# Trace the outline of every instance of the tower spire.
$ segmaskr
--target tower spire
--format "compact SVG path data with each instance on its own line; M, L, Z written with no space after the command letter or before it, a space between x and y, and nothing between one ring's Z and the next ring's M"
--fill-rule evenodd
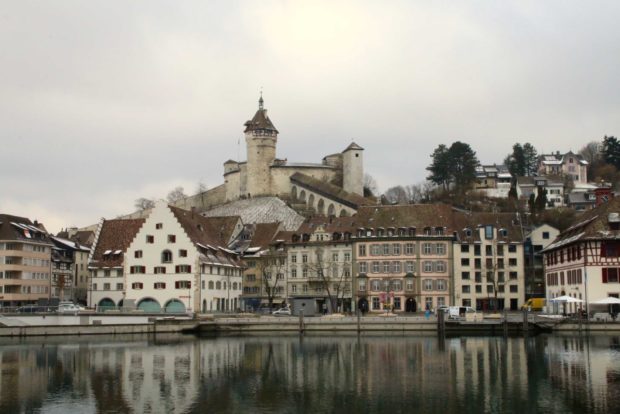
M264 102L262 95L262 89L261 87L259 102L259 110L263 110L263 106Z

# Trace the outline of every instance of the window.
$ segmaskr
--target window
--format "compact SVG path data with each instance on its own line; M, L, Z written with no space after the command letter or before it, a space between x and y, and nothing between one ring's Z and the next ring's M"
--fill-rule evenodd
M602 283L618 283L619 281L619 273L618 268L603 268L602 271Z
M375 273L379 273L380 263L378 262L372 262L372 272Z
M346 262L350 262L351 260L351 253L346 252L345 254L344 252L344 261Z
M464 253L468 253L469 251L469 245L467 244L462 244L461 247L461 252Z
M415 250L414 246L416 246L412 243L409 243L405 244L405 254L407 255L411 255L415 254Z
M401 255L401 245L399 244L393 244L392 247L392 254L396 256L399 255Z
M512 272L509 272L509 275L510 279L515 280L516 280L518 276L517 277L518 273L514 271L510 271Z
M509 266L517 266L517 258L510 258L509 261Z
M338 262L339 260L339 254L340 253L336 252L332 254L332 261L334 262Z
M384 261L383 264L383 273L390 273L390 262L386 261Z
M175 273L191 273L191 266L189 265L179 265L175 266Z
M489 240L493 239L493 226L491 225L487 225L484 227L485 235L485 239Z
M132 283L132 289L135 290L142 290L143 288L143 283L139 282L136 282Z
M395 296L393 305L394 309L399 310L401 309L401 299L400 297L396 297Z
M435 267L435 272L441 273L445 273L446 271L446 263L443 261L436 261L435 264L434 269Z
M423 271L427 273L432 272L433 270L433 262L429 261L424 261L423 264Z
M137 258L141 258L143 257L143 253L142 250L136 250L134 253L134 257Z
M167 239L168 241L168 243L175 243L176 241L176 236L174 235L168 235Z
M291 271L291 276L292 278L296 278L297 276L297 268L292 268Z
M152 235L146 235L146 243L151 244L155 243L154 242L154 236Z
M494 291L494 286L492 284L488 284L487 287L487 293L493 293Z
M470 259L468 258L461 258L461 266L469 266L470 264Z
M545 239L549 239L550 237L550 236L549 232L542 232L542 238Z
M103 286L103 290L110 290L110 283L104 283Z
M104 270L104 277L110 277L111 273L111 271L109 270Z
M475 292L478 293L482 293L482 286L480 285L476 285L475 288Z
M436 290L443 291L447 290L447 285L446 280L440 279L439 278L436 282Z
M498 245L497 248L497 255L499 256L503 256L504 254L504 246L502 245Z
M406 272L409 273L415 273L415 263L412 261L407 261L406 264Z
M358 290L361 291L365 291L366 289L366 282L363 280L359 280L358 285Z
M486 245L485 248L485 255L490 256L494 255L493 254L493 250L491 245Z
M402 281L400 280L392 280L391 283L391 290L394 291L402 291Z
M462 288L462 293L466 293L469 294L471 290L470 291L470 286L468 285L463 285Z
M372 300L372 306L373 310L379 310L380 308L380 302L378 297L373 297Z
M388 244L383 244L382 247L383 255L390 255L390 245Z
M401 267L401 262L397 261L393 261L395 262L392 262L392 273L400 273L402 272Z
M166 284L162 282L158 282L154 283L154 289L157 290L161 290L166 288Z
M509 286L510 292L511 293L518 293L518 285L511 285Z
M292 284L291 287L291 291L292 293L296 293L297 291L297 286L296 284Z
M513 244L510 244L508 247L508 251L511 253L516 253L517 251L517 246Z
M368 271L368 269L367 262L360 262L359 265L359 272L362 273L367 273Z
M161 223L156 223L156 229L161 229L163 228L163 224Z
M371 283L371 287L372 291L380 291L381 289L381 281L379 280L372 280Z
M98 284L94 283L92 285L92 290L96 291L97 289L97 285Z
M476 256L480 256L481 254L481 246L479 245L474 245L474 255Z
M307 263L308 261L308 256L307 254L303 254L302 257L302 263Z
M425 309L432 309L433 305L433 298L431 297L426 297L425 300Z
M366 256L366 245L362 244L358 246L358 255L362 257L365 256Z
M191 281L178 281L176 282L175 283L175 288L178 289L190 289L191 287Z
M432 244L430 243L423 243L422 247L423 249L423 254L428 255L432 254Z
M423 284L423 290L427 291L432 290L433 290L433 280L431 279L424 279Z
M158 266L154 268L154 273L157 274L164 274L166 273L166 269L165 266Z
M443 243L438 243L440 244L436 244L436 254L440 255L444 255L446 252L446 245Z
M180 249L179 252L179 257L187 257L187 250L184 249Z
M142 274L146 273L146 267L144 266L131 266L130 271L131 274Z
M213 281L209 281L208 284L208 289L213 290L214 288L214 283Z
M161 262L164 263L171 263L172 261L172 252L168 250L164 250L161 255Z
M376 256L381 255L381 246L377 244L374 244L370 245L370 255L372 256Z

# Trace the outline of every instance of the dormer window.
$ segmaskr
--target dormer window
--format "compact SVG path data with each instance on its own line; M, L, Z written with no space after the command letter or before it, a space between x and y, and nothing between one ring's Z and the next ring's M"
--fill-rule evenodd
M435 232L436 235L442 235L444 234L444 230L443 227L436 227Z
M502 228L502 229L499 230L499 233L501 237L506 237L508 236L508 232L507 230Z
M416 234L416 228L414 227L410 227L408 232L409 234L409 236L414 237Z
M466 230L465 228L465 233L466 237L472 237L472 230L468 228Z
M377 237L383 237L384 235L384 229L377 229Z
M425 227L424 230L424 235L430 236L432 234L432 230L431 227Z
M156 223L156 229L162 229L163 227L163 223Z

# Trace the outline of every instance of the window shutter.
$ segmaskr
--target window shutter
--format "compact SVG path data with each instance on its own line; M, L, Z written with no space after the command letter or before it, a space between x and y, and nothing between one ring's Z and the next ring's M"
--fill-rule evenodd
M600 256L602 257L606 257L606 252L605 248L606 248L605 242L601 242L601 247Z
M187 268L187 273L191 273L191 265L188 265Z
M603 268L602 271L602 283L608 283L608 270L607 268Z
M179 273L179 265L176 265L175 268L175 273Z

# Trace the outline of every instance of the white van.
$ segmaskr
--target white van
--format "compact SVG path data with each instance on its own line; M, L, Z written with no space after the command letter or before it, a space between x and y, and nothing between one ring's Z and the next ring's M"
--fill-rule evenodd
M450 306L448 309L448 315L449 319L457 319L472 320L476 320L477 316L476 310L471 307L467 306Z

